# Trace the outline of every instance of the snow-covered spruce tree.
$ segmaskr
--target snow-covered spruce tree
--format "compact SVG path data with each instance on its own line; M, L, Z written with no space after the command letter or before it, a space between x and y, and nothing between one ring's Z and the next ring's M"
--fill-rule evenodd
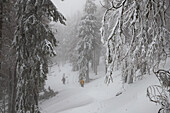
M68 54L69 54L69 60L71 64L72 62L72 70L74 71L78 71L78 66L77 62L78 58L79 54L78 56L78 51L75 50L77 49L75 49L79 40L79 37L77 37L78 28L82 15L78 13L75 15L77 17L73 19L75 22L73 26L72 25L72 29L74 28L74 31L73 29L71 33L71 37L73 38L70 38L70 43L69 47L70 47Z
M78 53L79 54L77 63L79 68L80 78L84 77L86 78L86 82L89 82L89 63L92 58L92 51L93 53L98 44L99 46L98 40L100 39L96 39L99 37L99 32L98 23L96 17L94 15L97 9L96 4L95 6L94 0L87 0L85 6L84 10L85 14L86 15L82 17L79 27L78 38L79 36L79 41L77 45L76 49Z
M111 82L109 81L112 80L112 73L115 67L118 67L122 69L122 77L125 83L133 83L136 72L138 72L142 75L148 73L152 65L156 62L160 62L160 61L164 55L166 56L165 48L165 44L170 44L169 42L166 42L168 38L169 32L165 28L165 15L167 6L166 4L166 0L112 0L110 3L110 8L107 8L103 16L101 32L102 37L102 41L105 46L107 51L106 54L107 75L106 73L107 82Z
M56 7L54 5L51 1L52 0L17 0L16 4L17 14L17 23L18 25L16 29L15 36L13 43L17 53L17 69L16 67L18 81L17 82L17 89L16 108L16 112L19 113L39 113L38 100L39 92L39 88L43 85L46 78L46 74L48 73L48 64L47 59L49 55L51 56L56 54L52 47L57 45L56 42L57 42L48 25L49 20L50 21L56 21L54 22L60 21L60 23L65 24L65 19L63 15L57 11Z

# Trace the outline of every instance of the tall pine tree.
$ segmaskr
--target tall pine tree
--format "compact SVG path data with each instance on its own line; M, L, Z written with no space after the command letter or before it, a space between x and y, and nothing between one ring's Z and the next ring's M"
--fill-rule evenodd
M51 56L55 55L55 50L54 52L53 46L57 46L56 42L57 42L51 30L48 25L48 22L53 21L58 22L56 21L60 21L60 23L65 24L64 20L66 20L62 14L58 12L51 0L17 0L16 4L17 14L17 23L18 25L16 29L15 37L13 43L15 48L17 52L17 69L16 67L18 81L17 82L17 89L16 108L16 112L19 113L39 113L38 100L39 92L39 88L43 85L45 80L46 80L46 75L48 72L48 58L49 54Z
M83 16L80 23L78 36L80 39L77 45L76 49L78 53L79 54L77 64L78 62L79 71L80 75L79 78L81 79L82 77L86 79L86 82L89 82L89 63L92 58L92 54L95 49L99 44L99 42L100 42L98 38L99 36L99 32L98 23L96 17L94 15L97 9L96 4L95 6L94 0L87 0L85 6L84 10L85 14L85 16ZM93 64L95 65L94 62Z

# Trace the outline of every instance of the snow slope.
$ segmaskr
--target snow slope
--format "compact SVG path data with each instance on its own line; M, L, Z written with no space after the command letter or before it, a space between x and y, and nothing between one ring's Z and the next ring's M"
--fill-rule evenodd
M56 65L51 68L51 72L46 83L46 87L50 86L50 87L56 91L59 91L59 94L52 98L41 103L40 102L40 106L42 113L157 113L157 112L160 107L160 106L153 103L149 101L148 97L146 95L146 90L148 86L156 84L160 84L159 83L157 79L153 74L144 76L143 80L135 81L133 84L127 85L128 84L122 85L120 74L120 73L121 72L117 71L113 74L114 76L114 81L108 85L107 86L104 82L104 66L102 63L99 68L99 73L97 76L93 74L95 73L90 72L90 78L92 78L92 81L90 83L86 84L84 88L80 87L79 83L78 82L78 72L72 72L71 70L71 65L69 64L59 68L61 68L61 72ZM61 80L63 73L65 73L67 77L67 84L65 85L62 84ZM170 60L169 59L165 67L168 69L170 64ZM120 92L122 92L123 93L118 96L115 95Z

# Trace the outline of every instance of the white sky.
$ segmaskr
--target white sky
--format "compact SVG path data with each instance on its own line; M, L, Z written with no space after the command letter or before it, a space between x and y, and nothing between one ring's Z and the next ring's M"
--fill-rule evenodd
M52 1L60 12L65 16L68 17L66 16L70 16L76 14L78 12L79 12L83 11L86 0L63 0L65 1L57 0L52 0ZM100 3L98 2L103 0L96 0L95 0L98 5Z
M56 6L59 11L65 16L68 17L66 16L70 16L74 14L79 11L83 11L84 3L85 5L86 0L63 0L65 1L57 0L52 0L52 1Z

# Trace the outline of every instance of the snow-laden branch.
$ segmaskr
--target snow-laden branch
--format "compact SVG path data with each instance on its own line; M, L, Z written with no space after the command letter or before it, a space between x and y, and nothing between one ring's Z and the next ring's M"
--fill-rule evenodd
M133 2L124 0L122 1L118 1L120 5L117 6L113 5L113 1L111 2L112 4L110 8L106 9L106 10L103 16L102 22L101 35L104 46L105 44L106 50L106 59L107 71L106 78L111 78L112 71L114 71L115 63L116 59L120 64L121 66L123 61L127 62L132 64L126 64L128 65L124 68L129 70L126 71L133 71L134 74L137 70L143 71L142 66L147 66L144 68L151 68L152 63L157 60L159 60L164 49L166 40L165 35L170 33L164 28L165 22L165 12L167 7L163 7L165 6L165 1L160 1L162 0L157 1L151 0L140 1L134 0ZM124 49L124 44L129 46L125 48ZM155 41L154 45L151 43ZM128 66L132 66L129 69ZM140 72L143 74L146 72ZM128 77L131 74L127 74Z
M135 32L135 27L133 30L133 34L132 38L129 49L127 51L123 58L120 60L122 61L126 58L132 48L133 44L135 40L135 36L136 38L135 34L136 30Z

